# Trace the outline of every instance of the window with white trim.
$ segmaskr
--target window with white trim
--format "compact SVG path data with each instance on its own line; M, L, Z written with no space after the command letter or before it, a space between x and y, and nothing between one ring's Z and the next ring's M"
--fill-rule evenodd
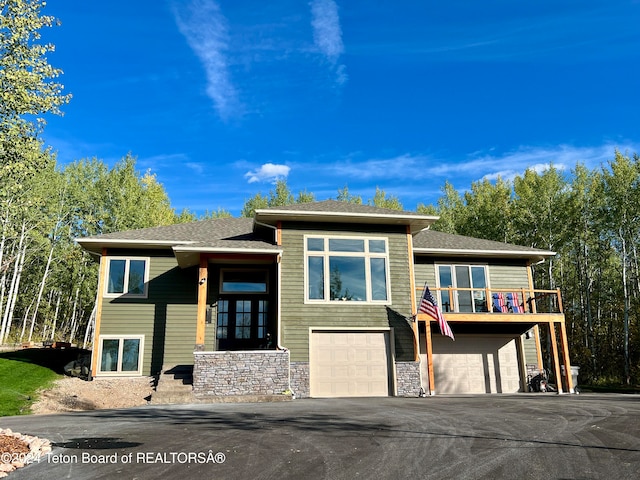
M363 302L388 304L390 300L388 262L388 243L386 238L305 236L305 301L312 303L319 302Z
M128 336L114 335L101 335L99 343L99 354L98 373L104 375L141 375L142 371L142 356L144 348L144 335L132 335Z
M441 264L437 266L439 292L440 300L440 304L445 312L485 312L489 311L489 305L486 298L487 278L487 270L485 265L462 265L458 264L444 265ZM451 286L451 290L447 289Z
M131 297L147 298L147 288L149 264L149 258L127 257L109 257L107 260L107 272L105 290L105 296L110 297L115 297L125 295Z

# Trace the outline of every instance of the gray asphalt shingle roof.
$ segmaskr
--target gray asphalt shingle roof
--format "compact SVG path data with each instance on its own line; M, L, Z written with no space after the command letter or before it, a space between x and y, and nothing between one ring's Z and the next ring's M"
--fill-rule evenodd
M422 215L415 212L397 210L342 201L332 200L326 200L324 201L314 202L267 208L263 209L259 209L259 211L267 211L271 210L278 211L303 212L326 213L362 214L371 215L391 215L398 216L402 215L417 216Z
M254 220L249 218L219 218L181 224L140 229L112 233L78 239L78 243L88 250L99 252L101 245L125 244L181 246L182 248L208 250L280 250L271 240L271 232L261 235L254 230ZM453 235L432 230L423 230L414 236L413 241L414 251L419 254L431 253L476 254L512 255L535 258L542 258L553 255L553 252L527 247L457 235ZM260 209L259 212L309 212L309 220L313 220L313 213L320 215L335 213L339 214L375 216L401 216L421 217L420 214L332 200Z
M279 249L274 244L267 241L253 231L253 220L248 218L223 218L219 219L211 219L188 223L117 232L78 239L79 243L87 248L89 244L102 243L106 244L120 242L125 244L129 242L153 244L160 242L177 245L186 244L190 247L202 248L203 250L220 248L231 249Z
M510 254L526 256L528 252L533 257L539 256L541 257L552 256L553 252L534 248L465 236L450 234L432 230L423 230L413 238L414 251L418 253L422 250L427 251L431 250L435 251L448 250L461 253L466 251L471 252L486 252Z

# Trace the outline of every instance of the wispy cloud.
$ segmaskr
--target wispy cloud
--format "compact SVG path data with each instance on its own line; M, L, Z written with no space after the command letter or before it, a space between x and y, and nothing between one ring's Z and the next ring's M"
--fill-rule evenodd
M244 177L248 179L248 183L263 182L268 181L272 182L282 178L287 177L291 169L289 166L266 163L261 166L257 169L246 173Z
M237 91L232 82L229 67L227 52L229 48L229 39L227 22L218 4L211 0L193 0L188 5L176 4L174 11L175 20L180 31L202 64L205 70L207 81L206 93L211 99L221 118L226 120L240 113L240 104Z
M329 62L336 76L336 84L343 85L347 80L346 68L344 64L339 64L340 58L344 52L344 47L337 3L333 0L312 0L310 3L312 18L311 23L313 30L314 45L318 50Z
M494 180L499 177L510 180L530 169L540 172L552 166L559 170L570 170L580 163L590 168L594 168L614 158L615 149L623 151L638 151L640 145L606 143L599 146L591 147L560 145L547 147L523 146L511 152L485 154L478 152L471 153L463 158L452 158L444 154L405 154L384 158L363 158L361 153L341 157L331 161L324 159L315 166L305 165L305 173L321 176L328 172L335 178L347 178L351 182L361 181L372 182L391 183L395 181L430 180L445 180L456 179L456 183L473 181L483 179Z

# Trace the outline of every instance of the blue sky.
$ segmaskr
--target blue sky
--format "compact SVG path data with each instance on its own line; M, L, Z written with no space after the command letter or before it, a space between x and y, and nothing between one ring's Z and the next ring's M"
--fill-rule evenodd
M578 161L592 168L613 158L615 148L631 153L640 151L639 113L640 109L640 0L437 1L283 0L275 2L232 0L111 0L107 2L50 2L44 11L61 19L62 26L45 31L44 38L57 46L50 63L64 71L61 81L73 98L61 118L50 118L44 136L63 164L77 159L98 157L111 165L129 152L137 157L140 170L150 169L165 186L174 207L199 211L223 208L237 216L246 200L258 192L268 193L276 178L285 178L294 194L304 189L320 200L336 197L338 190L348 185L350 193L371 199L377 186L398 197L407 211L436 201L446 180L462 191L481 178L512 178L530 168L540 169L551 162L568 172Z

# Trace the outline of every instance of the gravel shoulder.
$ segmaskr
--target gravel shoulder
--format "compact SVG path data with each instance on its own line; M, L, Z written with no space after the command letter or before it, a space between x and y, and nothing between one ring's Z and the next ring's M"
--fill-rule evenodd
M120 378L100 378L89 382L75 377L64 377L54 382L52 387L41 392L31 408L32 414L53 414L57 413L131 407L146 405L150 396L153 392L154 379L150 377Z

